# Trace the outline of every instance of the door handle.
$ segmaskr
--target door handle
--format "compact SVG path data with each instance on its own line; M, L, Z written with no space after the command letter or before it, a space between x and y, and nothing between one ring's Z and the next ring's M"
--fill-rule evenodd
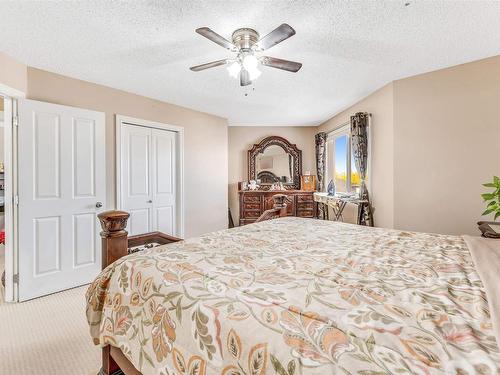
M103 206L102 203L103 202L97 202L95 205L96 208L101 208Z
M152 200L148 200L147 203L152 203L153 201Z

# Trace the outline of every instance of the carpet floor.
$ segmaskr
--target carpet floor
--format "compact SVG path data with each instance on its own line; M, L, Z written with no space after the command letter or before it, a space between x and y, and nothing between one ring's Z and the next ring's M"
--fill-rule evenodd
M13 304L0 301L0 375L96 375L100 366L100 349L92 344L88 330L85 314L85 292L88 287L84 286L25 302ZM1 268L3 272L3 263Z

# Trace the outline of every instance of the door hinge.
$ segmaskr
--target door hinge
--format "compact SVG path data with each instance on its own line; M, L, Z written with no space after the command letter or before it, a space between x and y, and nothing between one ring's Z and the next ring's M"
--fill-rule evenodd
M13 282L16 284L20 283L19 282L19 274L17 273L15 274L14 274L13 278Z
M16 194L13 198L13 204L15 205L19 205L19 196L17 195Z
M13 125L17 127L18 125L19 127L19 118L16 114L14 117L13 115Z

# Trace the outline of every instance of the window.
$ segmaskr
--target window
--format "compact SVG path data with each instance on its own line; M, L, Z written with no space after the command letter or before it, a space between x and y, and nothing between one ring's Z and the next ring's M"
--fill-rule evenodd
M349 125L345 125L329 134L327 142L327 174L325 180L325 187L329 185L330 179L334 181L337 192L351 192L356 190L356 188L360 186L360 177L358 172L356 169L354 159L351 150L351 144L350 129Z

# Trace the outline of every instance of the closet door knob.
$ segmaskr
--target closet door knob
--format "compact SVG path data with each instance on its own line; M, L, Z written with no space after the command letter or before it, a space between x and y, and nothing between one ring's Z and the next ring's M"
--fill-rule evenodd
M153 201L152 200L148 200L147 203L152 203Z
M97 208L101 208L102 206L102 202L97 202L95 206Z

